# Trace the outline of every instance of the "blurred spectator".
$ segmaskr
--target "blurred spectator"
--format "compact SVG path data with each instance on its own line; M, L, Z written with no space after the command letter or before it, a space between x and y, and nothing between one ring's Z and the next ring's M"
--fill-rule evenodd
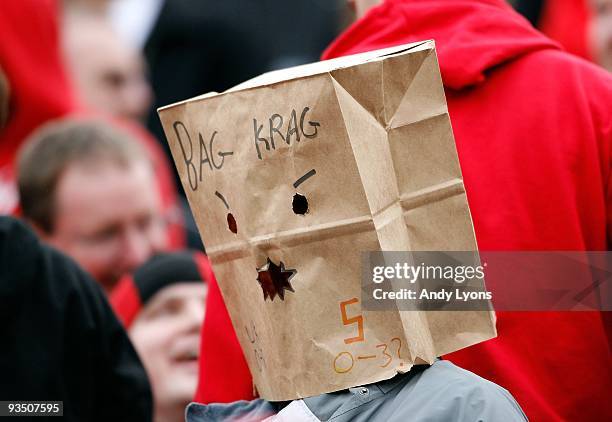
M63 401L63 417L57 420L80 422L85 421L119 421L150 422L152 413L152 397L145 371L124 330L109 306L100 287L69 258L41 243L27 226L12 217L0 217L0 337L4 340L0 352L0 397L4 400Z
M589 0L591 5L592 13L588 28L588 37L591 54L595 61L612 73L612 0Z
M166 246L166 235L162 221L160 201L151 163L147 155L130 137L100 121L68 120L48 125L37 132L20 153L18 165L18 182L23 214L30 221L42 238L71 256L97 279L107 291L111 290L122 275L135 269L153 254Z
M204 317L207 284L202 283L212 274L206 256L198 252L182 252L178 253L156 255L140 267L131 275L124 276L111 296L111 302L115 310L128 329L130 337L143 361L152 385L154 400L154 421L159 422L183 421L185 406L193 399L198 379L198 360L200 344L200 331Z
M589 50L587 35L587 29L590 18L590 11L586 0L556 0L552 1L544 0L539 1L541 9L537 20L535 26L548 36L562 45L566 51L591 61L592 57Z
M80 98L86 103L88 109L98 113L103 113L113 119L112 123L120 126L127 130L145 147L153 162L158 186L161 195L164 218L168 221L168 246L172 249L180 249L185 246L186 234L185 220L181 202L175 182L174 167L155 138L141 125L152 102L152 93L145 75L145 63L138 50L133 48L116 34L108 22L107 13L108 0L70 0L65 2L63 25L63 35L64 57Z
M57 21L59 10L55 0L24 0L17 2L3 2L0 17L0 76L0 103L0 214L18 213L18 197L14 164L17 151L28 135L39 126L49 120L66 115L86 112L78 102L62 66ZM182 216L177 200L177 194L173 176L166 158L155 140L138 127L122 123L146 148L154 163L158 188L162 196L164 216L169 222L168 234L171 247L182 247L185 239Z
M139 121L144 121L152 102L152 93L145 75L145 63L137 50L133 49L116 34L103 15L91 13L73 12L65 15L63 30L63 42L66 59L67 68L78 91L86 105L93 109L107 113L113 116Z
M54 0L3 1L0 16L0 75L0 115L0 214L16 213L18 205L18 198L15 178L14 161L17 150L26 137L37 127L48 120L73 112L76 108L76 102L61 64L57 23L58 6Z
M530 20L530 22L548 36L557 41L569 52L599 64L608 70L612 72L612 0L517 0L515 6L517 10Z

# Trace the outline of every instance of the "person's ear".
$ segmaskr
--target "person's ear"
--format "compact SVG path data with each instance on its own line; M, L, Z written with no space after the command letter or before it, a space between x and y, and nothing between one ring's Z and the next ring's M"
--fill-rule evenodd
M10 89L10 85L8 79L3 71L3 70L0 66L0 130L2 130L6 125L8 121L9 109Z

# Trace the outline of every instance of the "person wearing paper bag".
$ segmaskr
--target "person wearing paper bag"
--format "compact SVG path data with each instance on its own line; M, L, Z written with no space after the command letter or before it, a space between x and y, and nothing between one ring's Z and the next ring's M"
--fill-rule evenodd
M321 302L354 297L347 273L353 272L353 250L403 250L392 246L407 228L398 223L391 231L378 230L395 217L393 205L405 202L393 189L374 189L381 186L409 187L422 181L428 188L460 178L454 160L441 159L454 143L417 142L434 134L448 133L448 126L439 119L444 93L421 91L436 86L421 79L408 87L414 95L403 94L416 72L420 78L432 73L415 71L407 56L425 58L414 45L402 60L397 50L386 57L388 74L380 75L380 68L371 57L352 69L346 61L336 67L323 63L277 75L269 75L223 94L180 103L159 111L186 189L193 183L190 201L196 208L200 226L238 336L244 347L266 335L267 344L283 341L281 321L299 331L293 311L307 303L319 326L301 319L315 337L296 338L295 344L305 345L301 363L269 350L281 365L260 366L261 346L245 349L258 390L267 399L288 400L369 383L349 377L325 377L303 384L298 374L311 379L316 354L340 351L332 334L326 336L327 320ZM387 2L372 11L333 46L328 55L341 55L418 39L437 38L441 56L440 63L454 125L460 136L457 143L474 217L476 234L482 249L605 249L609 158L608 106L609 78L603 71L556 51L556 45L537 33L500 1L463 1L439 2ZM594 313L566 314L523 314L516 316L502 314L499 338L455 356L510 389L528 408L527 413L542 420L580 419L587 411L592 419L607 413L605 396L609 389L609 354L601 315ZM465 202L459 213L448 213L448 208L425 207L425 213L412 203L407 211L412 250L473 250L468 240L456 249L454 229L466 227L463 222L446 226L453 216L465 215ZM310 121L320 123L317 140L292 140L257 137L254 144L265 148L253 156L252 134L265 117L311 106ZM229 280L255 280L254 268L263 268L268 257L280 268L298 269L295 294L287 293L285 306L256 302L253 284L232 285ZM184 148L190 136L201 144L216 135L217 150L228 154L222 171L206 170L207 182L199 185L193 177L194 155ZM381 216L374 225L380 244L358 237L354 229L345 231L345 237L327 237L310 249L307 244L312 227L336 227L369 220L370 211L373 220ZM423 117L434 126L405 138L413 140L393 150L395 181L384 156L386 129L423 121ZM314 199L312 212L297 220L283 204L290 201L291 185L316 166L317 176L300 186L301 193ZM435 219L445 229L425 238L420 230ZM236 216L237 230L224 228L225 212ZM374 81L398 88L377 96ZM543 65L558 74L556 78L537 78ZM333 280L344 288L333 290L327 283L313 284L315 280ZM440 242L429 249L415 245L425 239ZM586 379L589 388L575 389L573 379ZM451 179L431 180L442 167ZM569 98L590 98L587 103L557 97L563 91ZM538 110L518 120L513 117L522 110ZM245 317L261 313L253 328ZM223 116L239 113L228 127ZM328 267L337 269L335 274L315 273ZM283 126L270 119L270 132ZM367 191L367 205L355 186ZM417 20L406 25L398 16ZM405 107L386 107L406 100ZM296 346L286 340L284 351ZM580 96L581 83L590 87ZM251 144L231 142L251 138ZM434 156L438 162L422 168ZM543 349L562 352L541 354ZM598 92L592 99L586 92ZM304 242L294 242L299 234ZM286 379L278 368L286 369ZM247 266L236 266L241 259ZM251 248L236 248L243 243Z
M539 34L499 1L388 1L382 6L372 10L337 40L323 56L327 58L434 37L441 49L441 69L474 219L476 235L482 250L544 250L575 249L606 250L609 244L610 196L605 194L610 165L604 149L610 145L610 133L603 125L610 120L609 105L612 101L610 75L559 51L554 43ZM500 338L454 354L452 360L509 388L533 420L590 420L609 419L612 410L607 398L610 390L610 360L601 314L582 313L500 315ZM214 395L214 377L201 379L196 400L205 402L212 397L221 401L232 393ZM207 367L214 366L220 357L212 350L201 354ZM249 376L234 379L235 384L248 392ZM364 15L370 5L380 2L357 2L359 15ZM575 159L576 167L569 172L568 162ZM245 368L243 360L235 359L238 367ZM575 383L576 378L582 381L579 389ZM572 195L563 189L572 186ZM240 398L249 399L249 395L243 392Z
M262 400L246 404L189 406L187 420L260 420L279 410L279 417L319 419L404 420L409 413L417 420L526 420L509 392L436 357L496 337L495 318L489 307L455 312L402 311L394 301L381 313L367 307L361 288L362 251L415 250L467 251L470 266L478 261L473 229L449 121L433 42L425 41L337 61L323 62L263 75L222 94L212 94L161 108L160 115L177 167L192 207L236 332ZM413 77L405 83L382 84L383 77L393 81L406 74ZM288 110L283 116L276 111L283 102ZM281 411L278 402L294 401ZM311 131L297 130L309 124ZM261 134L269 126L269 138Z

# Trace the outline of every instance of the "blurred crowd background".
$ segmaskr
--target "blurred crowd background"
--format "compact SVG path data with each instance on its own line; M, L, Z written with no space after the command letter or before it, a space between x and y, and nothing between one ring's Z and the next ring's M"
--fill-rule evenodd
M5 0L0 3L0 213L25 216L40 237L72 257L100 283L117 305L152 380L158 414L163 406L180 415L194 393L197 380L197 349L204 308L205 287L195 292L191 285L174 291L163 290L175 282L212 281L206 262L194 275L171 275L172 282L161 281L140 269L161 251L204 250L169 153L156 108L211 91L219 92L264 72L318 60L325 47L355 18L346 0L66 0L57 2L42 0L26 13L20 10L27 2ZM513 0L511 4L533 24L572 53L612 71L612 0ZM191 379L174 381L177 391L163 385L178 370ZM155 331L168 333L167 347L150 341ZM164 350L174 364L169 364L149 350ZM135 314L152 305L139 321ZM179 321L159 324L161 317ZM148 329L142 321L155 321ZM157 266L153 273L163 273Z

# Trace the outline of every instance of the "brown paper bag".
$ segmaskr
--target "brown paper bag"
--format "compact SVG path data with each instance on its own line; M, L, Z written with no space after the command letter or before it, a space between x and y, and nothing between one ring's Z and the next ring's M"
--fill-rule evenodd
M436 312L364 311L361 307L361 252L380 250L477 250L433 43L429 41L268 73L221 94L209 94L159 109L159 113L176 165L259 394L268 400L286 400L315 395L387 379L417 363L431 362L439 356L496 336L492 312Z

